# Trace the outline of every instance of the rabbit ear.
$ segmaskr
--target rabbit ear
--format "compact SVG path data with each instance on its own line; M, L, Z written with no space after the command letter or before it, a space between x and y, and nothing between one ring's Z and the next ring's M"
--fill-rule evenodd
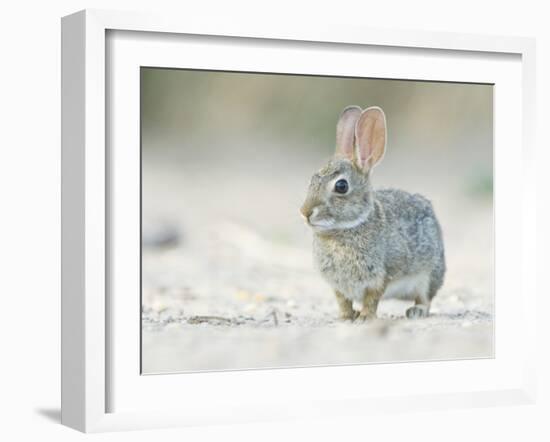
M355 144L355 126L361 114L361 108L357 106L347 106L342 112L337 123L336 134L336 155L345 157L351 160L354 156Z
M381 108L374 106L364 110L358 120L355 129L355 134L357 145L356 162L360 169L366 172L380 162L383 156L385 151L387 134L385 114Z

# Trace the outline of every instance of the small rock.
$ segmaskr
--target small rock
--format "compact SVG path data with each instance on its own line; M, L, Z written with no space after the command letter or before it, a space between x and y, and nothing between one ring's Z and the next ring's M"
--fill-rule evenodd
M159 223L144 224L142 232L142 244L144 248L163 248L176 246L180 241L180 233L176 226L167 222L157 222Z

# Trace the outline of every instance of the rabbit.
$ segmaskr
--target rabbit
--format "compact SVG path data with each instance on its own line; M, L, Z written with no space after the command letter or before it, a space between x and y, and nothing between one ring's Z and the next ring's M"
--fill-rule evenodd
M375 319L379 300L384 294L414 301L414 305L406 310L406 318L419 318L428 316L431 302L443 283L446 269L442 231L430 201L421 195L394 189L373 190L371 182L372 171L383 159L386 147L387 132L385 112L377 105L363 110L357 106L347 106L341 114L336 129L336 153L326 166L312 176L306 198L300 210L305 222L313 231L313 250L314 260L323 277L334 290L342 320ZM354 309L353 301L363 304L360 312Z

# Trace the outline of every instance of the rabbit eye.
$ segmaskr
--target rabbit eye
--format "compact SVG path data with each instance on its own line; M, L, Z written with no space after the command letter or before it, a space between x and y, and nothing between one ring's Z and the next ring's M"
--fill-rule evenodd
M349 186L348 182L344 179L340 179L335 183L334 187L334 191L340 194L344 194L348 192Z

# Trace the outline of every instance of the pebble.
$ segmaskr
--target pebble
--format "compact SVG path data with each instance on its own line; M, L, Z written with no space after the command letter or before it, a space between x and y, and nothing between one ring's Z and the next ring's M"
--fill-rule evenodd
M143 226L142 237L142 245L146 248L157 248L172 247L178 245L181 239L180 234L176 226L171 223L165 222L159 222L145 225Z

